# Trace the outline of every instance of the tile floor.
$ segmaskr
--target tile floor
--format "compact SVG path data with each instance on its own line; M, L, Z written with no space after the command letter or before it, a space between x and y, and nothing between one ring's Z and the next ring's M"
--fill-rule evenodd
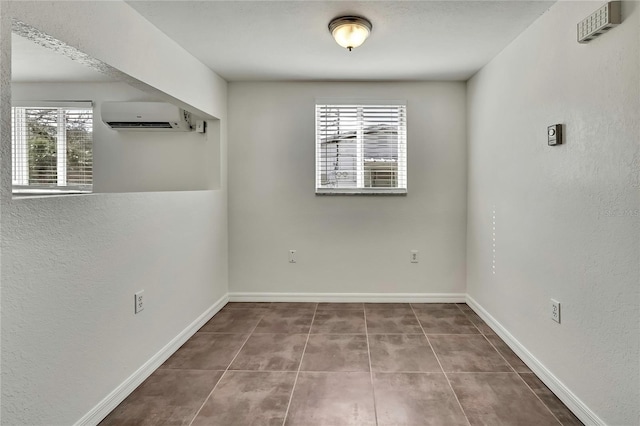
M482 320L465 304L259 303L229 303L106 418L100 425L298 425L302 426L375 425L582 425L579 421Z

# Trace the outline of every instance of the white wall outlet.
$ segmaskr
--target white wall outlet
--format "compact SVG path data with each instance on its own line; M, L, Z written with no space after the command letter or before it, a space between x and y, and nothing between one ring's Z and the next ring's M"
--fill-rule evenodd
M134 310L135 314L137 314L144 310L144 290L142 290L134 294L135 303L134 307L135 306Z
M296 263L297 259L296 252L296 250L289 250L289 263Z
M419 261L419 259L418 255L419 251L417 250L411 250L410 253L410 262L413 263L418 263Z
M551 319L559 323L561 322L561 303L553 299L551 299Z

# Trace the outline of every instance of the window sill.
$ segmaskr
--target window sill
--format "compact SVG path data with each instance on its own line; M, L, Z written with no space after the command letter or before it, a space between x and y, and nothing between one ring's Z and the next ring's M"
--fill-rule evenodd
M391 188L393 189L364 189L360 188L358 189L316 189L315 195L326 196L343 196L347 195L362 196L407 196L407 190L405 189Z
M61 196L78 195L88 195L93 193L91 191L75 189L50 189L28 188L14 188L12 191L12 197L15 199L30 198L53 197Z

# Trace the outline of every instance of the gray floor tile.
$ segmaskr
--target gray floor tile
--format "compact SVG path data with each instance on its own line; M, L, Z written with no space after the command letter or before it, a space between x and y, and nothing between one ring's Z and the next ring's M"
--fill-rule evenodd
M520 373L520 375L523 379L534 392L550 410L562 424L564 426L583 426L583 424L557 397L534 373L528 372L530 373Z
M226 333L250 333L258 323L262 317L262 313L247 309L228 309L219 312L200 329L199 332Z
M327 310L320 312L316 312L314 320L311 329L311 333L365 333L365 324L364 311L354 310Z
M369 342L371 358L371 363L373 371L384 372L393 372L397 371L410 372L442 372L440 366L426 338L423 334L374 334L369 336Z
M371 310L366 312L367 333L372 334L381 334L402 333L415 334L422 333L422 329L416 317L410 309L408 314L404 310L390 309L381 309L379 310Z
M335 373L301 372L294 390L288 414L285 425L292 426L372 426L376 424L373 393L371 382L370 373L349 372L345 373Z
M491 343L506 360L511 367L517 372L527 373L531 371L517 355L507 346L505 342L496 335L492 335L490 336L486 336L487 340Z
M222 334L196 333L175 353L161 366L161 368L184 369L215 370L225 370L238 352L248 335L240 334Z
M193 422L194 426L250 426L266 425L271 426L282 425L296 376L294 372L250 372L228 371L224 376Z
M268 309L271 304L271 302L228 302L223 308L228 310L233 309L253 309L251 310Z
M411 306L416 312L425 310L428 311L448 309L459 311L458 306L454 303L412 303Z
M365 335L332 334L318 335L310 335L304 355L301 367L301 371L369 371L369 359L367 345L367 339Z
M265 313L255 329L253 333L308 333L311 325L314 314L314 310L304 309L278 309Z
M364 303L318 303L317 312L329 310L349 310L364 311Z
M473 310L465 303L456 303L456 306L460 309L465 312L473 312Z
M547 408L515 373L460 373L458 374L448 374L452 386L469 420L472 425L515 425L522 426L559 425L559 423Z
M318 303L294 302L272 302L269 308L272 310L280 310L284 309L286 310L295 309L314 312Z
M495 336L496 335L494 331L474 312L470 308L467 310L462 310L467 317L478 329L482 334L487 335L491 335Z
M457 309L442 309L416 310L416 315L426 334L479 334L479 331L463 312Z
M301 360L303 351L307 338L307 334L253 334L247 341L229 368L232 370L253 370L276 371L297 371Z
M222 375L223 371L167 370L162 369L155 372L101 422L101 426L142 425L188 425Z
M395 425L464 424L459 407L452 403L452 392L440 367L446 371L472 425L552 425L561 423L568 426L581 425L579 421L466 304L384 304L336 303L306 304L296 303L229 303L103 421L102 425L188 425L205 401L194 425L282 425L290 398L292 403L285 424L302 426L375 425L376 419L369 361L373 370L379 425ZM455 334L468 331L469 323L477 329L472 334ZM418 317L429 334L424 335ZM301 370L294 389L298 366ZM219 379L215 392L207 398Z
M467 425L466 419L444 374L440 373L374 373L374 385L378 422L378 426L423 425Z
M480 335L433 335L428 337L445 372L508 372L512 371L509 366L502 357L486 340L484 336Z
M398 313L409 314L413 313L410 303L365 303L364 306L368 315L371 312L383 310L393 310Z

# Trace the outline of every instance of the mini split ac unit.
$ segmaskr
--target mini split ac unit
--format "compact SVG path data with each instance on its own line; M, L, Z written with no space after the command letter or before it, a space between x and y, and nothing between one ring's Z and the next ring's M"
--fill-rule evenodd
M156 102L103 102L101 105L101 113L102 121L114 130L127 131L192 131L191 115L189 112L168 103Z

